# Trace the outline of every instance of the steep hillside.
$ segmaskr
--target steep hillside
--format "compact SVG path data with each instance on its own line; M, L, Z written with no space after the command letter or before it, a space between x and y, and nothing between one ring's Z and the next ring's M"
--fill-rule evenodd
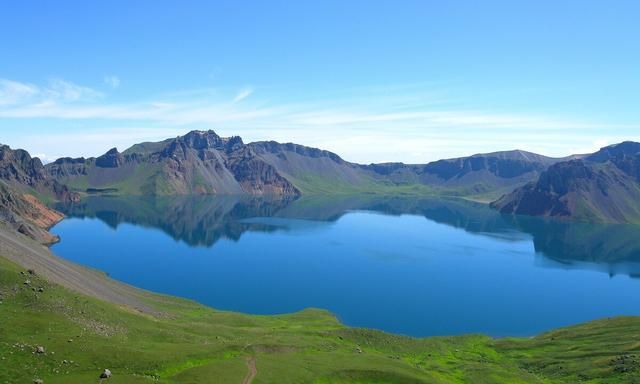
M640 143L625 142L603 148L597 152L580 159L557 163L541 174L538 180L528 184L504 196L491 205L505 213L571 218L580 220L625 223L640 223Z
M47 229L63 218L61 214L47 207L40 200L50 200L73 201L77 200L77 195L69 191L68 188L48 176L40 160L32 157L24 150L13 150L7 146L0 146L0 221L18 231L42 243L50 243L58 240L54 236L48 233Z
M20 149L13 150L8 146L4 145L0 145L0 179L13 188L22 192L36 195L44 200L51 200L70 201L77 200L78 196L70 191L67 187L48 175L48 174L40 159L31 157L27 151Z
M48 233L47 229L62 219L63 215L58 212L48 208L32 195L24 194L10 187L4 182L0 181L0 222L9 226L20 233L26 235L39 242L47 244L57 241L56 237Z

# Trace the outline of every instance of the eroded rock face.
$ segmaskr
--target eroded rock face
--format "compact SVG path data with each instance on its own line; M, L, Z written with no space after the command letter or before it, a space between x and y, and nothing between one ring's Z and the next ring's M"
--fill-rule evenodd
M20 149L14 150L4 144L0 148L0 179L13 188L19 190L29 193L33 191L46 196L63 201L74 201L80 197L70 191L67 187L50 176L40 160L41 159L31 157L28 152Z
M275 167L274 167L255 155L252 150L247 147L234 151L227 161L227 166L241 186L244 191L253 195L298 195L300 192L289 181L279 174Z
M71 191L65 186L49 176L40 160L32 157L24 150L13 150L7 146L0 146L0 220L13 228L18 232L30 237L39 242L49 244L57 241L57 237L47 231L51 226L61 220L63 215L56 211L49 208L38 199L36 195L59 200L64 202L77 201L79 196Z
M25 150L13 150L7 146L0 146L0 178L4 180L14 180L20 183L27 184L32 184L45 178L44 168L40 160L36 158L34 160Z
M37 198L32 195L24 194L13 189L3 182L0 181L0 221L12 227L18 232L23 234L43 244L50 244L55 242L59 239L46 230L59 221L63 218L62 214L49 208L40 202Z
M113 148L103 155L97 158L95 162L96 166L104 168L115 168L120 166L124 163L124 159L122 155L118 152L117 148Z
M618 222L640 222L640 143L625 142L620 144L603 148L599 151L582 159L557 163L541 174L538 180L514 191L493 202L492 206L504 213L573 218L591 221Z

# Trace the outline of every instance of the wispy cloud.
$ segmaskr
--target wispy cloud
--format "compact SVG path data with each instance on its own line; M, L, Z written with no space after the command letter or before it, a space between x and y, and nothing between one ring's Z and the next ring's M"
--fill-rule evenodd
M16 105L23 102L31 98L39 92L39 88L34 85L5 79L0 79L0 106Z
M114 75L106 75L103 80L106 85L113 89L117 89L120 85L121 81L120 78Z
M254 91L254 89L250 87L245 87L238 92L234 98L232 102L237 103L245 99L251 95Z
M66 103L80 101L91 101L100 98L103 94L88 87L81 86L61 79L56 78L49 80L48 86L39 90L44 100L55 102L61 102Z
M67 126L75 124L84 128L71 131L62 128L50 135L33 135L27 142L35 152L50 153L52 145L68 148L60 153L71 155L96 155L112 146L123 148L140 141L155 140L182 134L191 129L214 129L223 135L239 134L248 141L272 139L280 141L291 141L335 151L349 160L362 162L385 161L420 162L481 152L518 148L555 156L567 155L581 148L590 148L598 143L640 138L629 133L639 132L640 124L617 124L556 115L541 115L465 108L429 90L385 89L374 90L355 96L348 93L299 102L277 103L253 96L253 88L247 87L233 93L219 89L181 90L143 100L124 103L111 101L112 95L104 95L92 89L55 78L40 86L8 80L0 81L0 129L16 124L15 120L32 119L49 122L49 126Z
M8 111L39 106L44 106L61 105L81 101L93 101L101 97L101 93L90 88L82 86L57 78L52 78L43 86L38 86L33 84L4 79L0 79L0 106L3 110Z

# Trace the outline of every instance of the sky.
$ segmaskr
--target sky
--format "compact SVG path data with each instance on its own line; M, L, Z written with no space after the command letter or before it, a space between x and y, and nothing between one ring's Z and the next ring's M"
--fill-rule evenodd
M114 146L122 150L135 143L175 137L194 129L212 129L222 136L241 135L245 141L272 140L297 143L334 151L347 160L363 163L397 161L412 163L516 148L553 156L590 152L619 141L640 139L640 1L545 0L517 1L477 0L221 1L18 1L0 0L0 142L25 149L47 161L63 156L98 156Z

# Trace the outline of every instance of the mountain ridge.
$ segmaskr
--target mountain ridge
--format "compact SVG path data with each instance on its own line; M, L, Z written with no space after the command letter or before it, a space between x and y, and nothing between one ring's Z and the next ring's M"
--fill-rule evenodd
M333 152L297 144L272 141L259 141L245 144L240 136L221 137L212 130L189 132L185 135L156 142L137 143L121 153L114 147L99 157L81 158L64 157L46 165L21 150L8 152L9 147L0 147L0 176L11 188L58 200L76 199L78 194L103 193L129 195L235 195L296 197L305 194L350 194L357 193L452 196L487 202L502 213L567 218L589 221L618 222L640 222L640 164L640 143L628 141L605 147L594 153L553 158L518 149L439 160L423 164L405 164L400 162L363 164L349 162Z
M81 192L94 191L107 191L128 194L170 195L175 194L214 194L289 195L335 193L400 193L498 197L506 191L531 181L550 164L561 160L518 150L476 155L421 164L388 163L378 164L357 164L345 160L333 152L293 143L281 143L274 141L259 141L246 144L237 136L222 139L213 130L203 131L192 131L184 135L156 142L147 142L136 144L121 152L114 148L101 156L88 158L61 158L45 166L49 175ZM146 171L135 165L145 165Z

